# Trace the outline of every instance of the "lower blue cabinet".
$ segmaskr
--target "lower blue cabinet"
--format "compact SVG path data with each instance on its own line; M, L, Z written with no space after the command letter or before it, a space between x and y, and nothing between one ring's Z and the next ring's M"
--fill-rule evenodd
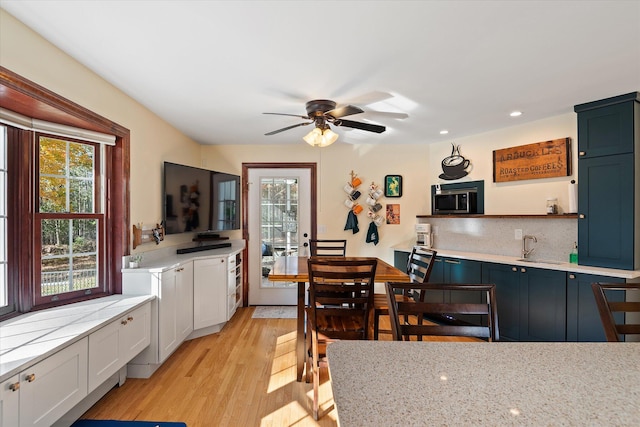
M496 284L496 293L499 331L502 340L527 341L566 341L566 272L559 271L491 263L484 263L482 270L482 282Z
M507 341L585 341L592 342L605 341L604 332L591 287L593 282L624 283L625 279L604 276L469 260L437 256L429 282L434 283L492 283L496 285L496 293L500 339ZM427 296L432 300L476 303L480 300L468 301L453 293L438 292ZM405 269L408 253L396 250L394 263L397 268ZM608 291L607 297L613 301L624 301L624 294L620 292ZM473 317L462 319L473 324L479 321ZM624 320L622 314L616 314L616 320L620 322Z
M604 331L591 286L595 282L618 283L625 283L624 279L580 273L568 273L567 280L567 341L573 341L602 342L606 341ZM624 301L624 296L623 292L617 291L607 291L607 296L610 301ZM618 313L614 315L617 322L622 322L624 314Z

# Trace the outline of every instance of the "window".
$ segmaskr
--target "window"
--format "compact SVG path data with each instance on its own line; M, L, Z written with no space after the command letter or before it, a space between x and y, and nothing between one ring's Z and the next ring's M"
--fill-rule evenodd
M35 269L40 278L36 283L36 301L45 302L71 298L83 294L91 294L97 291L107 292L101 271L103 264L101 260L103 252L99 250L102 239L105 215L101 212L102 200L101 190L100 145L61 139L37 134L38 146L38 210L36 223L40 246L36 253L40 254L39 267Z
M123 256L129 254L129 130L33 83L0 66L0 124L0 147L0 320L22 313L121 292L122 278L121 273Z

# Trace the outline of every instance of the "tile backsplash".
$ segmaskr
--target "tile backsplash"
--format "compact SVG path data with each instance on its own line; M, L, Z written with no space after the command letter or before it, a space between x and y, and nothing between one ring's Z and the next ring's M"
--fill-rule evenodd
M534 252L529 257L534 260L548 260L564 262L568 262L569 256L574 244L577 240L577 218L555 218L551 217L529 218L452 218L419 218L419 223L428 223L432 225L432 231L436 232L434 239L434 248L520 257L522 249L522 240L515 240L515 230L522 230L522 235L533 235L538 239L536 243L528 242L528 249L535 248Z

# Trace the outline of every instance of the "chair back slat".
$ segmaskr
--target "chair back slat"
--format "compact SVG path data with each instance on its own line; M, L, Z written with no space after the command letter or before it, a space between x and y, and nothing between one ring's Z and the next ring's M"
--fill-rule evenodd
M373 304L374 281L377 264L377 258L361 258L355 259L335 257L312 257L308 259L309 282L309 301L308 312L310 323L314 328L314 332L330 338L342 338L346 335L360 339L367 339L369 330L369 320L372 314Z
M485 338L489 341L498 341L499 337L495 290L495 284L435 284L425 283L419 284L397 283L389 282L386 283L389 312L394 340L410 339L412 335L419 339L423 336L463 336ZM406 302L398 301L397 295L409 288L417 290L423 295L430 291L452 291L469 293L481 298L484 302L478 303L457 303L431 302L427 300L420 300L413 302ZM444 315L472 314L483 315L483 323L479 325L459 325L432 323L433 322L423 323L423 317L430 314ZM411 324L410 315L415 318Z
M310 253L311 256L331 256L346 257L346 246L347 242L346 239L309 239Z
M465 314L486 315L490 314L488 304L460 303L433 303L423 304L407 303L397 302L398 310L403 313L416 315L421 314Z
M636 335L640 336L640 321L639 317L636 313L640 313L640 283L629 284L609 283L597 282L592 284L592 288L607 341L612 342L624 341L630 335ZM620 302L608 300L607 292L624 292L625 301ZM625 313L622 323L617 323L614 313ZM631 320L634 314L637 320ZM627 313L634 313L629 315Z
M414 246L409 256L407 264L406 273L409 275L411 282L418 283L424 283L428 281L434 265L434 262L437 252L436 250L428 249L418 246Z

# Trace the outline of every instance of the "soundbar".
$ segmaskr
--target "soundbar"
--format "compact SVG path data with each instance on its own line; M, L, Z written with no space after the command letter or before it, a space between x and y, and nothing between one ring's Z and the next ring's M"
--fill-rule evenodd
M232 247L232 244L228 242L224 243L219 243L208 245L197 246L193 247L177 249L177 254L181 254L197 252L228 247Z

